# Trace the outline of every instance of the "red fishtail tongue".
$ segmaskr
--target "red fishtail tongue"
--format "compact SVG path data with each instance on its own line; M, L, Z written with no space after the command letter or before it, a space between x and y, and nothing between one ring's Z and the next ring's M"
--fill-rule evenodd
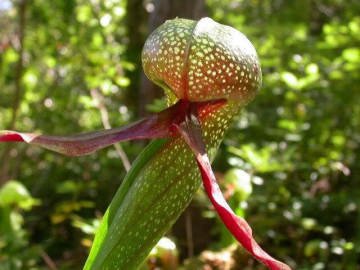
M291 269L289 266L273 258L263 250L262 250L253 237L251 228L245 220L240 217L236 216L224 198L213 173L209 159L206 153L205 145L202 138L201 128L195 110L193 110L180 125L175 125L195 155L201 173L203 184L207 194L220 217L228 229L233 235L242 245L247 250L256 258L271 269L276 270L286 270Z
M70 136L55 136L41 135L33 133L22 133L15 131L0 131L0 142L23 142L36 145L65 155L70 156L77 156L86 155L118 142L130 140L152 139L159 138L167 138L177 136L178 132L172 124L183 122L185 115L190 105L189 101L183 100L179 100L176 104L158 113L149 116L139 121L123 127L88 133ZM194 103L193 106L199 108L209 106L218 106L224 104L224 100L214 100L216 101Z
M174 135L169 128L174 120L178 118L179 112L183 111L184 103L179 101L177 104L165 110L124 127L118 128L95 132L86 133L73 136L54 136L40 135L32 133L22 133L14 131L0 131L0 142L24 142L42 147L69 156L77 156L86 155L120 141L140 139L146 139L170 137Z

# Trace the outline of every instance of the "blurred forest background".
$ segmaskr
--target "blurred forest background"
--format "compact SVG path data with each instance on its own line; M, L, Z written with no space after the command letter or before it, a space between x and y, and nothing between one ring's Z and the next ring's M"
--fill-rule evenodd
M182 1L158 0L0 0L0 129L13 129L51 134L71 134L127 124L152 111L163 108L162 92L147 81L142 72L140 57L142 46L148 34L166 19L176 17L198 18L207 16L236 28L246 34L258 51L263 69L263 87L258 96L234 122L221 147L214 164L223 191L238 214L245 216L253 228L257 239L271 254L298 269L360 269L360 36L360 0L310 0L296 1L274 0L186 0ZM69 158L27 145L0 145L0 269L81 269L92 242L93 235L106 208L122 180L129 166L146 144L141 142L126 142L85 157ZM234 242L212 211L207 199L200 189L194 200L169 233L152 253L143 269L263 269Z

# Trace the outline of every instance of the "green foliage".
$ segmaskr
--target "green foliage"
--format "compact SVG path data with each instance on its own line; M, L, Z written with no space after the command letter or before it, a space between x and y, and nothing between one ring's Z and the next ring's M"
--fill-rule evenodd
M22 209L28 210L32 208L33 206L38 204L38 202L32 197L31 196L26 188L20 183L16 181L8 181L0 190L0 206L4 208L15 206L17 206Z
M29 247L28 233L24 227L24 218L21 210L29 211L34 206L39 204L39 201L32 197L24 186L17 181L11 180L4 185L0 190L0 263L1 269L7 270L8 269L32 269L36 264L39 259L37 248L33 246Z

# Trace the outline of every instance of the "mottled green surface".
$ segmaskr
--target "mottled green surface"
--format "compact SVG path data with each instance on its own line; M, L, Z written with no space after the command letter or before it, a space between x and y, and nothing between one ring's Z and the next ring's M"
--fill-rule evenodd
M206 101L220 99L236 100L240 106L247 103L256 95L262 80L259 61L255 49L248 39L239 31L231 27L217 23L209 18L203 18L196 22L190 20L178 19L167 21L153 32L147 40L143 48L142 57L144 72L150 79L161 86L166 85L180 99L186 99L190 101Z

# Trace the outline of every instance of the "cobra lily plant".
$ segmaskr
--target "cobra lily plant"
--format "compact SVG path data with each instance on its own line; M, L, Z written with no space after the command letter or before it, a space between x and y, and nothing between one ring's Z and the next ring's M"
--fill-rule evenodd
M139 267L151 249L163 234L168 230L188 204L202 181L205 190L218 215L230 232L252 256L271 269L290 269L290 267L267 254L254 240L250 226L243 218L236 216L224 198L214 176L210 161L214 156L232 117L255 96L261 85L261 73L259 61L255 49L245 36L231 27L219 24L208 18L197 21L177 19L167 21L152 33L145 43L142 54L143 67L146 74L153 82L164 88L169 105L167 109L124 127L72 136L49 136L11 131L1 131L0 142L24 142L46 148L68 156L86 155L120 141L140 139L155 139L137 158L112 201L96 234L95 239L84 269L135 269Z

